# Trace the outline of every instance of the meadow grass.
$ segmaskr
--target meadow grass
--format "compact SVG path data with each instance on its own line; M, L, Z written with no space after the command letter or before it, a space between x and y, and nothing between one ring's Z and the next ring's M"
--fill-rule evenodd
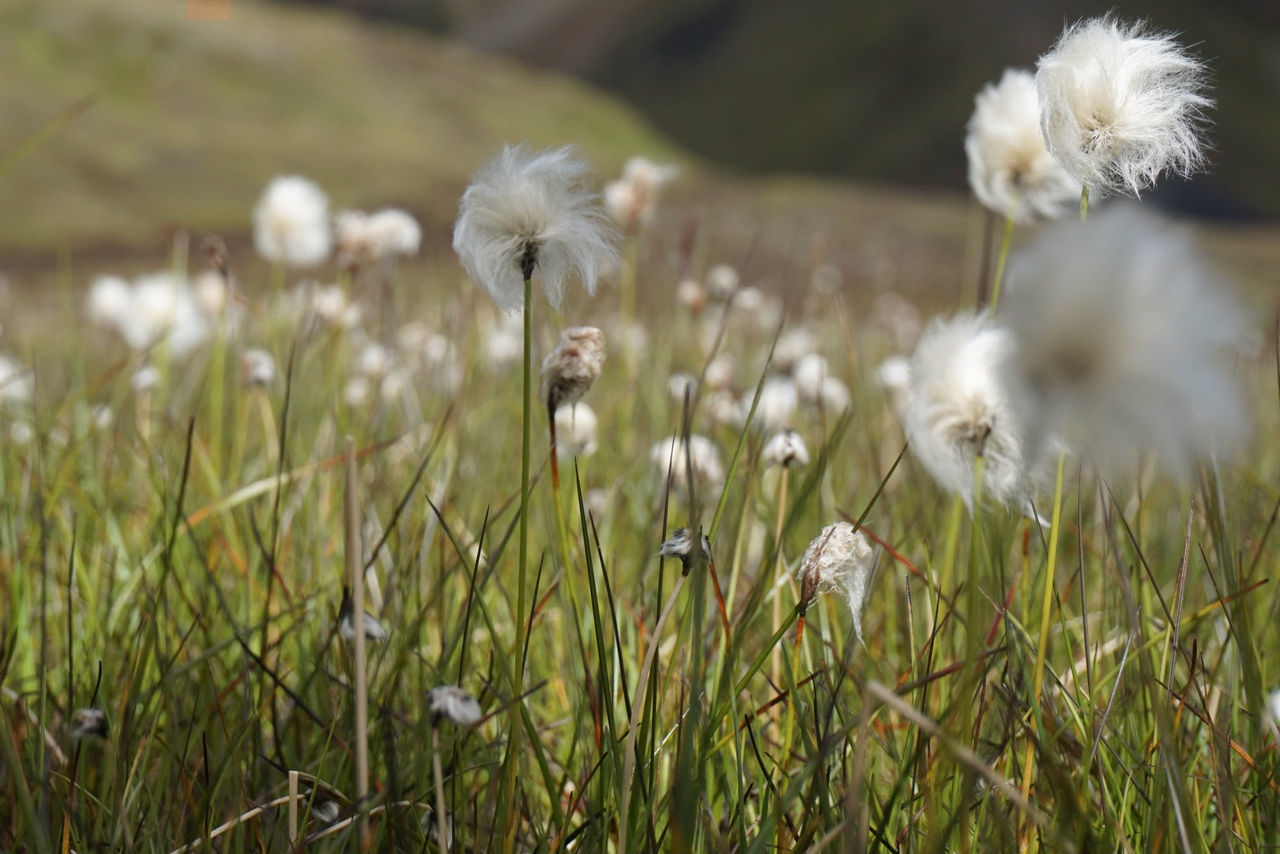
M617 296L575 297L566 317L536 304L533 349L539 359L570 322L603 327L611 357L585 400L600 414L599 451L563 467L559 512L550 484L544 435L533 440L527 596L517 596L521 380L517 366L492 367L484 343L495 316L484 295L450 263L400 269L395 323L416 319L456 346L460 380L403 352L414 382L354 406L342 398L359 337L394 339L375 319L364 334L275 312L265 264L238 260L247 318L236 337L182 361L152 354L164 377L146 402L129 384L142 359L108 338L79 332L80 270L63 276L63 310L22 331L22 355L38 381L33 403L1 409L0 614L0 851L290 850L291 801L306 850L358 849L356 815L367 815L373 850L436 851L443 802L453 851L610 851L813 851L1266 851L1280 846L1279 736L1263 710L1280 677L1280 629L1276 367L1266 355L1239 365L1258 419L1253 446L1179 485L1137 458L1130 478L1105 483L1068 457L1052 531L996 505L964 514L910 458L890 397L874 383L874 365L899 347L859 294L792 294L785 323L730 304L695 317L673 300L678 262L645 244L631 252L645 343L618 321ZM666 379L676 369L698 375L718 350L736 357L735 390L756 409L781 331L807 327L853 397L847 413L801 406L793 422L814 453L784 489L759 463L765 432L713 421L706 390L673 401ZM370 797L356 801L355 650L336 631L344 577L344 436L354 436L367 604L391 637L368 647ZM809 607L798 644L796 565L812 537L841 517L864 526L880 546L860 644L844 607L829 596ZM712 437L726 462L726 482L679 492L648 458L654 442L695 432ZM427 690L456 683L477 697L486 717L473 729L438 727L424 709ZM702 529L711 539L712 563L660 560L657 549L676 526ZM240 382L238 352L249 345L273 352L283 377L264 390ZM75 709L105 710L108 738L69 738ZM379 292L353 290L376 320ZM94 425L98 404L115 414L109 426Z

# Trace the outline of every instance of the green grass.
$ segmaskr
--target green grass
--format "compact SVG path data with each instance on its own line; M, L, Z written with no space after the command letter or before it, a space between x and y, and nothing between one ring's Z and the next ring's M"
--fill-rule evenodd
M777 484L759 470L760 434L718 425L695 403L689 426L714 438L731 473L725 489L703 490L695 513L648 463L650 445L685 428L681 406L666 394L672 370L698 371L711 354L695 319L670 307L680 261L667 250L679 234L659 229L638 252L648 349L632 358L622 352L614 295L574 295L564 318L535 303L535 359L570 322L601 325L612 345L604 376L585 398L601 416L600 451L562 469L571 554L563 560L545 462L546 423L535 422L528 614L515 612L521 385L517 367L489 370L483 349L494 311L452 263L407 264L397 278L404 311L456 345L464 376L455 390L421 362L404 394L351 407L341 399L359 334L321 328L308 334L270 314L264 265L240 263L251 319L219 375L211 353L173 363L151 403L144 442L129 379L138 362L106 335L64 335L76 318L64 307L21 326L18 350L39 378L34 405L0 411L0 427L34 423L34 441L0 445L0 686L0 850L57 851L65 828L70 849L167 852L287 793L288 771L300 771L354 796L353 650L334 633L343 575L343 436L355 436L371 608L392 634L368 653L374 850L436 850L419 821L436 798L425 690L456 682L478 697L488 718L472 731L439 731L455 850L611 851L626 800L628 851L1096 851L1269 850L1280 842L1276 733L1262 715L1265 694L1280 683L1277 408L1273 353L1239 366L1256 402L1257 440L1237 462L1182 486L1150 475L1105 487L1067 461L1055 589L1045 591L1048 533L997 507L961 519L953 584L936 588L952 504L906 454L890 401L873 382L874 365L896 348L878 319L839 298L795 293L786 328L808 326L854 396L848 418L802 408L796 422L815 460L793 476L778 530ZM854 641L848 615L830 596L808 609L802 647L793 652L796 588L774 583L775 554L792 571L810 539L845 513L886 541L864 618L867 646ZM726 638L708 571L697 566L674 596L680 567L655 555L669 529L690 523L711 530L717 581L730 596ZM776 328L730 313L723 346L737 359L736 391L749 396L767 367ZM287 850L287 809L277 803L219 835L219 850ZM288 381L258 392L238 383L238 349L263 345L291 370ZM72 711L91 704L108 712L110 738L72 742L66 732ZM303 815L312 850L352 850L356 831ZM695 241L745 250L752 230L711 222ZM1043 694L1033 694L1043 597L1052 604ZM59 283L59 303L75 306L81 276L72 270ZM804 282L809 258L774 267L785 281ZM781 685L767 679L773 648L783 649ZM91 426L94 404L112 408L112 426ZM755 211L766 222L779 203L765 191ZM527 621L528 654L515 649L518 621ZM524 750L511 755L506 738L518 726ZM674 609L656 638L657 615L669 599ZM772 626L773 596L782 596L782 626Z

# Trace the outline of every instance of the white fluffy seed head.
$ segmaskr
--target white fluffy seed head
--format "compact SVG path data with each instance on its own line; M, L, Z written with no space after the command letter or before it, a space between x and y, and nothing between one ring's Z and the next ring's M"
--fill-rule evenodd
M22 403L30 400L34 389L34 385L31 373L21 363L6 355L0 353L0 403Z
M589 405L583 402L577 402L571 405L558 408L555 415L557 434L557 453L561 460L568 460L574 457L589 457L597 450L596 440L598 421L597 416Z
M761 431L769 434L788 429L791 425L799 399L796 383L790 377L768 377L761 388L752 425ZM742 396L740 404L743 414L749 413L754 396L754 390Z
M1041 111L1034 77L1029 71L1007 68L998 83L989 84L975 97L975 108L968 124L965 142L970 186L980 202L996 214L1024 222L1039 218L1056 218L1080 197L1081 185L1048 151L1041 128Z
M729 264L720 263L711 267L707 272L705 282L706 292L711 299L720 302L726 301L739 289L740 279L738 271Z
M275 360L271 354L261 349L248 349L243 352L241 358L242 374L246 383L252 386L268 386L274 382L277 373Z
M1135 195L1152 186L1163 172L1188 175L1205 165L1205 110L1213 104L1205 93L1207 72L1203 64L1188 53L1169 35L1153 30L1144 22L1124 23L1109 15L1079 22L1069 27L1051 50L1037 61L1036 82L1042 110L1042 129L1047 148L1066 170L1098 194L1129 193Z
M410 214L398 209L385 209L372 214L352 210L342 211L334 216L334 227L340 260L348 264L374 260L384 261L417 253L421 239L421 229L417 222Z
M806 402L815 403L821 399L823 383L831 374L828 362L824 357L816 353L809 353L795 362L791 369L791 374L799 397Z
M862 640L862 615L868 591L868 585L875 561L875 552L864 535L845 520L826 526L810 543L797 570L798 579L801 584L802 612L816 596L836 591L843 593L851 613L857 637Z
M327 196L314 182L299 176L282 176L274 179L269 183L253 212L254 240L257 252L268 261L294 266L309 266L321 263L328 257L332 246L332 235L329 221Z
M661 188L677 176L679 171L675 166L657 164L642 156L636 156L629 159L625 165L621 179L607 183L603 195L606 208L621 229L630 234L651 223L655 212Z
M1023 416L1015 409L1015 398L1007 386L1004 367L1014 348L1013 337L986 314L962 313L948 319L936 319L922 335L912 359L903 419L912 454L944 489L959 495L972 507L976 459L983 456L983 493L1007 504L1021 495L1026 481L1026 457Z
M1220 286L1221 276L1201 257L1189 232L1126 203L1091 216L1087 222L1055 225L1011 261L1006 297L1000 302L1000 316L1016 338L1016 353L1007 364L1012 386L1025 398L1034 450L1048 447L1056 438L1110 474L1132 470L1141 451L1150 451L1173 474L1189 474L1195 460L1229 448L1246 436L1249 421L1241 392L1233 378L1231 358L1249 330L1243 312Z
M501 154L478 171L463 194L453 236L453 247L468 275L485 289L503 311L514 312L523 306L524 278L536 272L544 294L556 309L562 302L565 280L572 275L578 277L588 292L593 294L599 277L618 263L617 234L594 195L585 186L586 167L568 147L535 153L518 146L505 148Z
M793 465L804 466L809 464L810 459L808 450L801 436L793 430L784 430L774 435L764 447L762 451L762 460L766 467L787 467Z
M603 333L598 328L586 326L566 328L561 334L559 343L542 361L541 396L549 412L553 413L561 407L572 404L580 399L601 374L606 355Z
M434 688L427 692L426 698L428 710L433 719L433 725L441 720L446 721L456 726L465 728L474 726L480 722L483 716L482 710L478 702L469 693L457 686L447 685Z
M717 446L711 440L703 436L695 434L689 437L687 458L685 442L678 436L673 436L654 445L650 453L650 459L660 484L665 484L669 471L673 489L688 493L688 472L690 467L698 490L718 490L724 483L725 473Z

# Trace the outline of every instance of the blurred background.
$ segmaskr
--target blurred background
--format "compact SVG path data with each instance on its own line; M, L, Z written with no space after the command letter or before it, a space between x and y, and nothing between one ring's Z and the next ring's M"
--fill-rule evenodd
M968 206L962 138L975 93L1008 66L1032 67L1070 20L1107 11L1107 3L992 0L947 4L916 0L888 3L787 0L226 0L227 21L192 20L187 0L5 0L0 9L0 237L10 266L71 249L105 254L141 245L157 247L175 227L217 229L233 242L248 232L248 212L262 186L276 173L304 173L327 187L336 207L381 203L407 206L430 227L450 224L465 177L505 141L579 145L605 181L634 153L681 164L691 179L684 192L705 210L727 203L717 192L749 185L757 208L786 218L784 199L803 199L803 211L899 208L926 243L939 205ZM1280 2L1136 0L1120 12L1177 32L1212 67L1215 98L1212 171L1188 181L1167 180L1153 199L1183 214L1256 225L1280 216ZM869 218L829 218L823 230L834 235Z

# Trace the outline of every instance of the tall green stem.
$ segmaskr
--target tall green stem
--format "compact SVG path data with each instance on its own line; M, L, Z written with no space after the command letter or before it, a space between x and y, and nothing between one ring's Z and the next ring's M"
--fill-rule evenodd
M1089 189L1087 184L1083 184L1082 189L1080 203L1080 216L1082 221L1086 221L1089 204Z
M1014 228L1014 212L1010 211L1005 220L1001 244L997 261L992 290L990 307L993 312L997 309L1005 269L1010 249L1012 236Z

